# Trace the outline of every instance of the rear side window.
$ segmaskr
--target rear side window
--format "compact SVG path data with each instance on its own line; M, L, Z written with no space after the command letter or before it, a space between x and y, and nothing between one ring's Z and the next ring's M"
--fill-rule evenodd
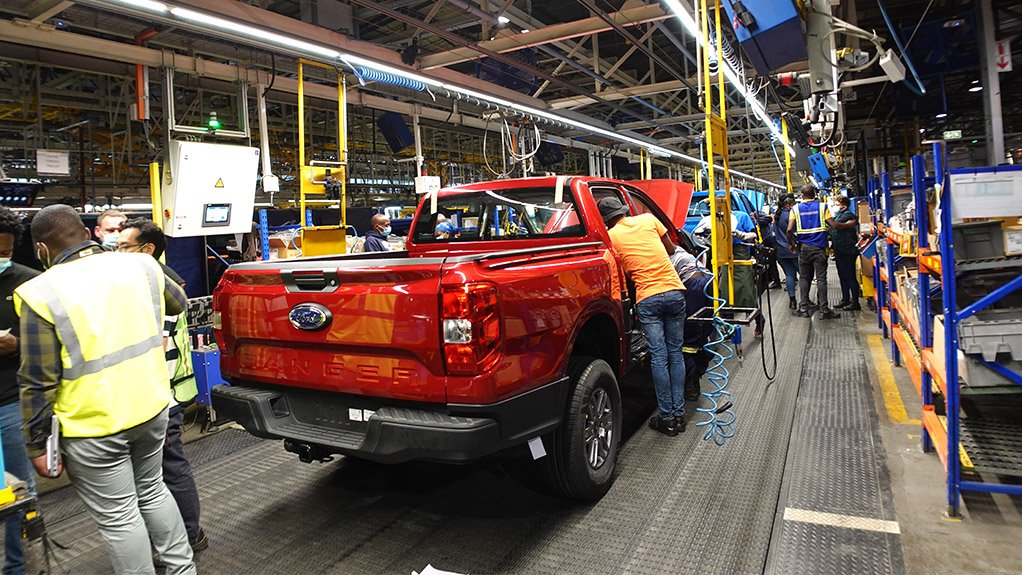
M437 214L428 214L430 206L428 199L417 221L413 234L415 243L442 243L472 241L490 241L534 238L585 237L586 230L579 214L575 197L569 189L564 189L562 197L557 199L554 187L533 187L452 193L440 197L437 202Z

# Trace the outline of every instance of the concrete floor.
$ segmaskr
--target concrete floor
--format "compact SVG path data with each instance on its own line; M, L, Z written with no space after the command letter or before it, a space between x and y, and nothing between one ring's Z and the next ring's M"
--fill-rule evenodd
M967 493L963 500L961 520L951 520L946 517L947 501L944 469L936 454L921 452L921 427L917 421L921 416L921 401L906 370L890 363L890 340L882 339L873 313L865 310L860 315L858 324L862 340L882 347L880 362L875 348L862 350L870 357L870 372L880 417L882 438L887 455L893 493L901 530L906 567L909 575L939 573L1016 574L1022 572L1022 547L1018 543L1022 538L1022 497ZM881 377L893 377L899 397L884 398L880 385ZM908 422L898 411L898 399L904 407Z

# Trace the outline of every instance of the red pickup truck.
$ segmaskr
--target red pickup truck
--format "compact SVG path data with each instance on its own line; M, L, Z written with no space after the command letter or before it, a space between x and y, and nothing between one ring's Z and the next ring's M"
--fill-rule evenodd
M445 189L421 202L403 252L357 254L235 265L228 270L214 292L214 326L224 378L231 384L213 389L213 404L219 416L235 420L256 436L284 440L284 446L305 461L324 460L335 453L387 463L421 460L462 463L516 450L532 454L549 487L567 497L589 500L601 497L611 486L622 433L622 412L618 380L645 352L645 344L632 328L630 299L596 204L601 197L617 196L637 213L652 212L666 224L679 245L686 245L662 211L642 191L623 182L590 177L543 177L481 183ZM455 235L434 233L440 213L458 228Z

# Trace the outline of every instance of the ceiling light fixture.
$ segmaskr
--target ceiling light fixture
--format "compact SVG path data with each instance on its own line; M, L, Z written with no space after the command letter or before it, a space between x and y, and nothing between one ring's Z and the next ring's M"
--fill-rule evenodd
M267 41L282 47L289 49L312 54L332 59L339 59L342 54L335 50L265 30L180 7L172 7L169 12L176 17L202 25L208 25L238 33L253 39Z
M969 92L979 92L983 90L983 87L978 85L976 86L974 86L969 89Z
M527 33L531 31L529 29L525 29L523 28L520 33Z
M510 20L507 16L503 15L497 16L497 20L499 24L504 25L509 24Z
M659 157L678 159L701 166L706 164L703 160L626 134L540 109L437 80L411 71L354 55L340 52L330 48L185 8L144 0L84 0L82 3L112 7L141 8L152 11L170 12L167 19L177 22L184 21L200 31L217 30L222 37L269 43L301 56L316 57L335 63L343 63L351 67L358 65L419 82L436 89L444 90L537 118L542 118L616 141L642 148ZM758 117L770 126L777 138L781 139L780 131L773 125L761 104L749 95L729 66L724 66L725 74L740 91ZM733 170L732 175L779 189L784 189L779 184L745 173ZM714 165L718 169L724 169L718 165Z
M169 9L167 5L161 2L150 0L115 0L117 3L132 7L136 7L155 12L167 12Z
M946 113L938 113L935 117L938 119L942 119L947 117L948 114Z

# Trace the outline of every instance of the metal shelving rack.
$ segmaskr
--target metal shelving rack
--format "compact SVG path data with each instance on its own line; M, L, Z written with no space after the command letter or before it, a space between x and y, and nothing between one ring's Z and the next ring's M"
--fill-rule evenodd
M922 404L922 447L924 451L936 451L946 469L947 515L959 517L961 491L973 491L1022 495L1022 485L984 481L978 474L1022 476L1022 427L991 419L962 418L958 355L959 343L958 326L962 321L988 308L1009 294L1022 288L1022 274L1008 281L974 303L960 310L957 304L957 281L961 274L1014 267L1022 262L1018 257L989 258L984 260L956 261L953 239L950 174L1022 169L1018 166L954 170L947 169L944 143L938 142L933 147L934 176L925 176L925 157L917 154L911 160L916 233L912 234L897 233L889 228L892 186L890 176L886 173L870 181L868 190L877 234L886 238L886 266L880 266L879 249L874 268L878 324L885 337L891 337L893 362L906 367L920 395ZM918 324L908 321L904 310L905 300L899 296L895 271L899 258L917 257L919 299ZM943 370L933 350L933 298L941 294L945 339ZM927 190L932 187L939 191L940 205L939 246L929 246ZM1022 375L997 364L979 359L979 364L993 370L1018 386L1022 386ZM938 396L943 398L945 417L938 414Z

